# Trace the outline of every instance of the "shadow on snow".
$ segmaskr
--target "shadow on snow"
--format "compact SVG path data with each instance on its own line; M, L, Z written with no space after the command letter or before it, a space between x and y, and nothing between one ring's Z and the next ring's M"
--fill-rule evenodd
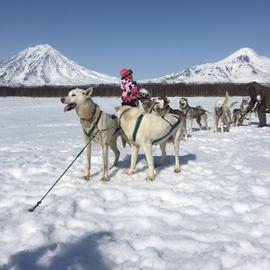
M111 239L112 234L108 232L99 232L97 233L91 234L83 238L76 242L62 243L57 243L45 246L39 247L33 250L22 251L15 254L10 257L8 264L2 266L1 270L15 269L24 270L53 270L78 269L87 270L91 269L106 270L110 269L103 259L101 253L98 249L98 241L106 241L106 238ZM44 255L45 256L42 261L46 261L48 257L50 258L49 262L44 265L40 261ZM55 255L51 256L50 254L55 252Z

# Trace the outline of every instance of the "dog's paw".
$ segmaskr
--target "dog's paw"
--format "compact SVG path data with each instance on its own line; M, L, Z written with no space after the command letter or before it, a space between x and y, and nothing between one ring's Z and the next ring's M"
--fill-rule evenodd
M105 176L104 175L101 179L101 181L109 181L109 178Z
M84 175L80 178L83 180L89 181L90 179L90 175Z
M131 176L133 173L128 170L126 172L125 170L122 174L126 175Z
M176 173L180 173L181 172L181 168L175 168L174 171Z
M144 179L148 181L153 181L154 180L154 176L148 176Z

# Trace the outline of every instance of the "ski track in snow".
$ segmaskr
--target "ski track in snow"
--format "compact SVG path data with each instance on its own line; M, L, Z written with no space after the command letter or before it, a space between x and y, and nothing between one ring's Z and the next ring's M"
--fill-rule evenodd
M33 213L27 212L46 192L83 147L80 125L75 112L63 113L63 106L58 98L1 98L0 147L1 170L0 175L1 186L0 193L0 226L1 238L0 269L170 269L204 270L226 269L241 270L270 269L270 190L269 167L270 161L269 126L265 128L257 128L257 118L252 119L252 125L245 127L232 127L230 133L223 134L196 130L187 141L181 142L180 157L182 171L179 175L173 172L174 157L171 144L167 146L167 157L165 166L155 168L156 179L152 182L145 181L147 167L143 152L140 152L135 174L129 177L123 173L128 168L130 160L130 147L124 149L119 141L121 152L119 167L110 169L110 182L100 182L102 166L100 146L92 145L92 177L89 183L80 179L84 168L84 157L80 157L73 166ZM113 108L120 103L119 98L104 98L94 97L94 101L101 105L103 110L113 114ZM192 105L204 105L210 112L217 98L196 97L188 99ZM155 163L159 160L160 152L158 147L154 147ZM179 98L171 98L171 103L175 108ZM110 151L110 165L114 157ZM230 100L240 100L239 96Z

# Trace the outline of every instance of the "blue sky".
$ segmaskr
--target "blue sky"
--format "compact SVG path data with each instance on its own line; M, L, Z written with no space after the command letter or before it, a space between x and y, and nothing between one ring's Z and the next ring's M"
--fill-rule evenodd
M260 54L270 57L270 1L264 0L251 1L233 0L222 1L216 0L195 0L177 1L171 0L163 1L155 0L133 1L129 0L121 1L62 0L58 1L24 0L1 1L0 12L0 60L4 60L27 47L45 43L49 44L58 50L70 59L87 68L118 77L119 68L126 67L134 70L135 79L142 79L156 77L184 69L193 65L217 61L227 56L242 47L251 47Z

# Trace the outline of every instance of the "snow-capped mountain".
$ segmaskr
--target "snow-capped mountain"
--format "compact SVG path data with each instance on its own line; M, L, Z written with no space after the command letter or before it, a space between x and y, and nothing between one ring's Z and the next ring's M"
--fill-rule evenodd
M247 83L255 81L262 84L270 84L270 58L265 57L258 54L253 50L249 48L242 48L237 51L224 59L220 61L213 63L209 63L201 65L197 65L182 71L169 74L165 76L158 78L154 79L144 80L144 82L161 83L231 83Z
M14 56L0 63L0 85L14 86L19 85L35 86L44 85L80 85L108 83L117 83L119 80L115 77L111 76L87 69L68 59L58 51L49 45L45 44L25 49Z

